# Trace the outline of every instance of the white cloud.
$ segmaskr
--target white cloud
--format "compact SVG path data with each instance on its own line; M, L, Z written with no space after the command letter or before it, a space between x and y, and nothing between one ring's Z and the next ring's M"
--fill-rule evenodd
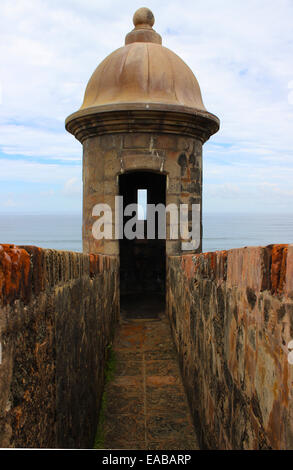
M288 85L289 90L288 97L288 101L290 105L293 105L293 80L291 80Z
M6 208L10 208L18 206L17 205L15 201L13 199L9 198L9 199L3 201L1 205Z
M74 165L48 164L32 162L29 162L25 160L17 160L1 159L0 162L1 166L0 177L0 181L14 181L36 183L55 183L64 184L71 177L81 181L81 170L80 166Z
M44 157L57 160L62 160L81 161L81 146L72 136L67 133L55 132L44 127L40 129L37 125L29 124L25 125L5 124L0 127L0 142L2 142L2 152L8 155L15 155L19 154L24 156L41 158Z
M232 0L203 0L179 2L173 0L151 1L147 4L154 12L156 18L155 29L163 36L163 44L173 50L185 60L198 78L207 109L221 118L221 130L204 146L204 184L229 185L248 184L259 185L264 182L279 187L281 180L284 191L290 192L293 162L293 120L292 73L293 67L292 38L293 4L291 0L248 0L244 2ZM82 147L64 128L65 117L80 108L87 81L95 68L105 56L124 43L124 37L132 28L132 14L142 4L136 0L110 0L106 2L87 0L1 0L0 57L1 68L0 77L3 90L3 97L0 109L0 150L8 157L1 161L0 180L61 181L63 185L74 177L81 181L81 170L72 164L81 160ZM21 161L17 163L9 157L16 154L21 156ZM66 163L65 168L58 164L54 165L54 159ZM37 165L25 159L38 159ZM71 186L78 192L77 181ZM63 196L70 191L64 186Z
M63 190L63 194L67 196L77 196L81 197L82 193L82 188L81 179L76 177L72 177L65 182Z
M52 189L50 189L46 191L41 191L40 194L40 196L51 197L55 195L55 191Z

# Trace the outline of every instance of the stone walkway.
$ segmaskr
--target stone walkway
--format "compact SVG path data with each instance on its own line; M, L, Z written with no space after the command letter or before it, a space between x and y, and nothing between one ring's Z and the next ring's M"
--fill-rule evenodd
M168 320L164 314L159 314L157 318L151 319L138 319L122 316L113 347L116 360L116 365L114 377L106 386L106 404L104 426L104 449L187 450L198 449L197 441L192 424L178 365L175 348L171 336Z

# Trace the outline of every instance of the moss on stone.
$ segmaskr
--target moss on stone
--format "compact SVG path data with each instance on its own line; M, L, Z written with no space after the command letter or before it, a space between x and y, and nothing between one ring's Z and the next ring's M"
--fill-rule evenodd
M108 383L113 380L116 367L116 359L115 354L112 348L112 346L108 346L107 351L107 360L105 368L104 383L104 390L102 395L99 415L99 419L94 444L94 449L104 449L104 435L105 413L107 401L107 392L105 388Z

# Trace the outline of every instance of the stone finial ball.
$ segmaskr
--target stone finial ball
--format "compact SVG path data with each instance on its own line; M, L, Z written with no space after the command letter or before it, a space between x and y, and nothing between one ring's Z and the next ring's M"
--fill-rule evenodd
M135 27L139 25L146 24L150 26L151 27L154 25L155 19L153 14L151 10L145 7L143 7L138 9L135 13L133 17L133 22Z

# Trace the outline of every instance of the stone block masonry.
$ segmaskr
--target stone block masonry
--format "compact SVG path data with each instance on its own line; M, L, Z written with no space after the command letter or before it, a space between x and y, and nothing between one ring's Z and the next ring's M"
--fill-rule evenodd
M167 310L179 356L185 386L201 448L216 449L293 449L293 366L288 363L288 344L293 337L293 245L273 245L266 247L253 247L210 253L169 257L167 261Z
M202 195L202 141L191 137L152 132L144 132L108 134L88 138L84 141L83 156L83 251L89 253L100 253L119 256L119 241L115 239L113 225L113 240L93 238L92 227L97 218L93 213L94 205L103 203L109 205L115 215L115 196L122 195L119 191L119 177L125 173L138 172L153 172L159 174L166 175L167 180L166 189L166 205L175 204L179 208L180 204L188 204L190 211L193 203L201 205ZM173 255L181 253L181 243L170 238L170 225L167 219L167 229L166 252ZM201 242L196 252L201 252ZM163 201L152 201L156 204ZM135 198L131 203L137 203ZM200 210L200 225L202 218ZM136 122L135 115L132 119Z
M167 257L167 312L178 354L184 383L200 447L211 449L293 449L293 367L288 360L289 351L288 344L293 338L293 245L272 245L267 247L252 247L219 252ZM45 250L35 247L0 246L0 447L33 448L89 448L93 446L104 383L104 369L108 347L111 343L119 315L119 257Z
M35 247L17 247L13 245L0 245L0 336L1 348L0 381L0 447L34 448L92 448L97 425L99 408L104 382L104 368L108 347L111 343L114 330L119 314L119 261L116 257L46 250Z

